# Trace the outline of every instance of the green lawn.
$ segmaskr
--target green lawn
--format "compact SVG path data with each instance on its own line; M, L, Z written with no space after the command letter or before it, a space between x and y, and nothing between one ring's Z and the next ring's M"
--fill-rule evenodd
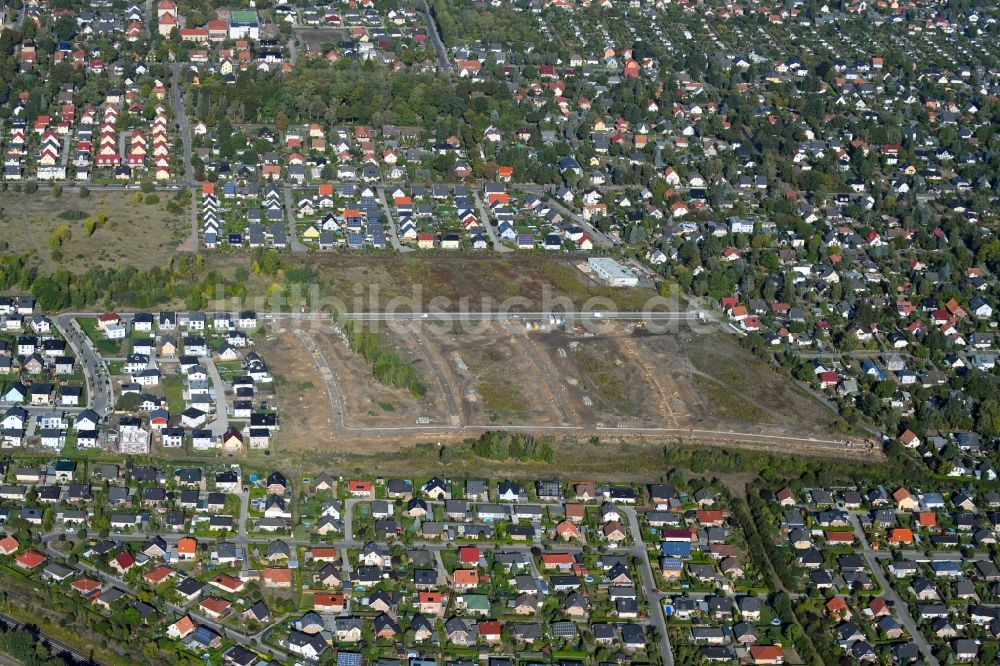
M241 373L242 369L242 362L238 360L234 361L224 361L216 362L216 367L219 372L220 376L223 380L229 380Z
M77 319L77 323L83 331L91 340L95 342L103 337L97 329L97 319L92 317L82 317Z
M102 356L123 356L123 348L125 340L109 340L105 338L103 331L98 330L97 325L97 319L93 317L83 317L77 319L79 326L95 345Z
M168 405L168 410L171 415L177 415L184 411L185 405L183 397L183 381L181 377L176 375L164 375L163 380L165 395Z
M102 339L97 342L96 346L100 354L105 357L118 357L124 355L123 346L123 340L110 340Z

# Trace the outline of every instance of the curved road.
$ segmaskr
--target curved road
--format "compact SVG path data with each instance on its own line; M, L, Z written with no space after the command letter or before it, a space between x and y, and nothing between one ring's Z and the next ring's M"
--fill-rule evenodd
M90 340L77 323L75 315L67 313L56 316L53 321L56 327L67 341L77 357L84 372L87 392L87 407L94 410L97 414L103 416L113 405L113 398L110 377L105 361L98 352Z

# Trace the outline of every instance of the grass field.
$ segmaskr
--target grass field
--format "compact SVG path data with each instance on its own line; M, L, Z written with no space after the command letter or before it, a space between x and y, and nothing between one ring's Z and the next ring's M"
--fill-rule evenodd
M242 369L242 362L238 360L234 361L219 361L215 362L216 367L222 379L226 381L230 380L235 376L241 373Z
M591 279L565 258L537 255L504 256L463 253L410 257L389 252L371 253L280 254L281 270L275 275L251 272L253 258L250 254L202 252L203 268L178 280L188 283L212 274L222 283L238 284L243 301L239 306L213 304L208 308L239 307L261 311L304 309L314 311L383 311L390 306L399 311L495 311L503 308L513 312L562 309L566 298L579 310L593 297L601 297L618 309L637 311L657 292L648 288L610 288ZM62 268L79 273L93 267L131 267L141 270L168 265L177 255L177 248L189 229L188 200L181 215L166 211L169 195L162 193L158 204L134 203L131 192L93 192L86 199L69 192L55 199L48 190L29 195L10 190L0 195L0 256L17 254L46 274ZM86 232L86 217L105 213L108 221L89 237ZM49 246L49 238L62 226L69 230L55 256ZM182 309L185 303L181 299L162 304L162 309Z
M483 410L491 421L496 421L502 418L513 420L523 419L531 406L522 393L521 387L513 381L510 364L504 354L494 345L480 349L467 348L463 351L465 360L470 366L477 369L478 379L475 388L482 403Z
M76 193L66 192L56 199L48 189L29 194L8 189L0 197L0 253L35 258L43 271L50 272L60 268L81 272L95 266L111 267L130 265L139 268L162 266L168 262L189 226L188 199L185 192L181 215L166 211L170 195L159 192L160 202L155 204L134 203L134 192L92 190L88 197L82 198ZM60 249L62 259L54 259L48 245L51 233L65 224L71 234ZM96 219L102 212L108 220L89 237L86 232L85 220L88 216Z
M446 474L454 478L491 476L514 478L535 478L549 476L571 479L584 478L655 480L661 478L666 472L663 462L663 442L647 442L637 439L624 443L616 442L588 443L569 437L551 442L555 453L554 462L493 461L473 456L460 456L446 464L441 462L440 449L435 442L422 443L420 438L411 438L410 443L390 450L380 450L376 453L366 453L360 448L355 452L324 450L319 456L316 451L281 450L282 464L292 473L310 474L322 466L347 475L371 474L375 470L386 475L428 476Z
M523 414L530 406L518 390L496 376L491 376L480 379L477 389L482 399L484 408L490 415L492 420L498 418L500 414L506 414L513 419L521 418Z
M764 420L764 415L763 411L740 394L728 388L724 385L702 376L695 376L694 383L699 391L705 395L717 409L721 416L743 423L758 423Z
M180 376L173 374L168 374L163 377L163 383L165 395L168 405L168 410L171 415L178 415L184 410L185 406L183 395L183 382Z
M724 419L746 423L767 423L793 427L800 431L827 435L835 416L819 402L803 392L793 383L751 353L737 346L736 342L728 336L719 334L710 336L696 336L684 345L689 362L700 376L695 375L696 386Z

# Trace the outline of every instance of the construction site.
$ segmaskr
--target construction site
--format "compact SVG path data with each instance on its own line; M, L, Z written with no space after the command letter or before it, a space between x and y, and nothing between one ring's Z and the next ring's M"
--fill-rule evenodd
M685 332L649 333L642 324L606 321L585 330L560 323L527 323L515 317L504 321L478 322L475 327L450 327L418 321L381 322L376 331L383 346L415 369L427 390L421 396L380 382L363 358L352 351L343 331L332 325L302 327L289 322L273 322L264 346L287 406L277 446L289 451L350 452L395 451L401 446L431 439L446 442L477 436L488 429L503 429L563 437L600 438L634 436L671 441L689 440L765 446L780 449L793 447L838 455L852 453L858 446L831 429L837 415L830 408L741 348L731 334Z

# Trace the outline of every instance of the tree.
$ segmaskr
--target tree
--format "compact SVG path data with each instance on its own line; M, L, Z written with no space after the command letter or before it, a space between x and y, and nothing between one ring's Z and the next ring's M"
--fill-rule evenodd
M53 24L53 31L58 40L63 42L70 41L76 33L77 26L75 17L69 14L64 14Z
M137 393L127 393L120 396L115 405L116 410L121 411L134 411L138 409L142 401L141 395Z
M628 238L628 242L631 244L638 244L644 242L648 236L646 228L641 224L634 224L631 229Z
M284 132L287 128L289 124L289 119L284 111L279 111L275 117L275 125L276 129L280 132Z
M976 424L978 429L983 436L990 438L1000 433L1000 402L995 398L990 398L980 403L978 410Z
M48 246L51 252L56 252L61 248L63 244L71 239L72 234L67 224L63 224L56 228L50 235L48 241Z

